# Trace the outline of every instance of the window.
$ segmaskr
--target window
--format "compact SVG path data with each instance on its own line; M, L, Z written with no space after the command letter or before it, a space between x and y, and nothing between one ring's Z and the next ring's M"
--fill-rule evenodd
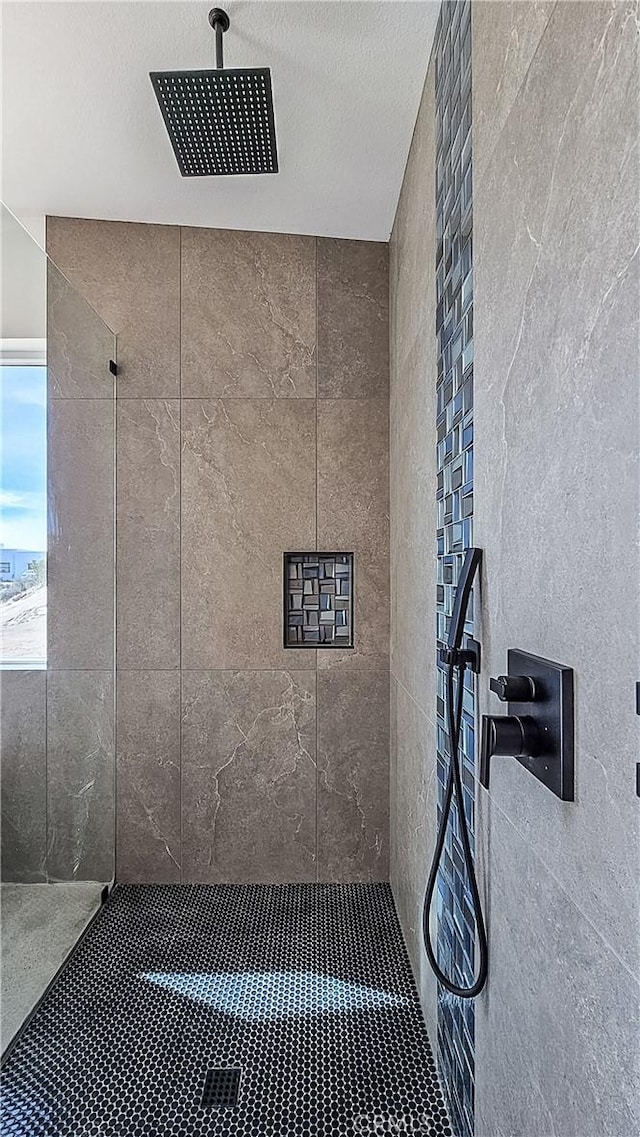
M0 440L2 452L0 468L0 635L0 664L11 667L43 666L46 661L46 552L47 548L46 525L46 428L47 374L45 365L17 365L4 363L0 368L0 401L1 409Z

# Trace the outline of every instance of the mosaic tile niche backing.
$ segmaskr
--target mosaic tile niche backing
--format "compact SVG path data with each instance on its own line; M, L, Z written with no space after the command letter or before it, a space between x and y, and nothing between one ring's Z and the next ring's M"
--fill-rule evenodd
M306 553L294 552L284 554L284 647L326 647L353 648L353 553Z
M445 0L441 9L435 47L436 119L437 312L436 325L438 348L437 407L437 644L441 646L447 637L458 576L466 548L473 544L473 339L472 250L471 63L471 5L469 0ZM459 816L454 803L438 882L437 903L437 942L440 967L458 983L468 985L474 970L475 925L459 836ZM438 1058L440 1073L448 1095L454 1130L459 1137L472 1137L474 1128L474 1000L459 1000L440 987L438 1002ZM461 749L464 804L473 843L474 825L474 677L468 672L464 694ZM438 771L438 819L442 808L449 757L445 712L445 671L439 666L437 699ZM473 609L470 605L466 632L473 632Z

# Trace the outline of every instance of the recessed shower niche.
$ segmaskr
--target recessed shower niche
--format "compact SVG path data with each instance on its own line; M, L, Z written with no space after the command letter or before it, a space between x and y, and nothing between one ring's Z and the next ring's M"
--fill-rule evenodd
M353 648L353 552L286 552L284 556L284 581L283 600L284 622L284 647L296 647Z

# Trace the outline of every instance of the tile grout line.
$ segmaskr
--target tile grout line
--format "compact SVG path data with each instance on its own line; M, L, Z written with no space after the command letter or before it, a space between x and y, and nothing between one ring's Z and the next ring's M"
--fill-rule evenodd
M179 812L179 882L184 884L183 869L183 736L182 721L183 691L182 672L183 656L182 633L182 520L183 505L182 500L183 489L182 466L183 439L182 422L182 266L182 242L183 226L178 227L178 327L179 427L178 477L179 481L178 515L179 533L179 564L178 583L179 587L178 608L179 621L178 638L179 660L178 708L179 786L178 798Z
M418 702L399 677L393 670L389 670L389 674L412 702L422 717L435 729L437 729L437 723L430 716L424 708L422 708Z
M318 240L317 235L314 241L315 255L315 348L316 352L315 371L315 525L315 551L318 553L318 397L319 359L318 287ZM319 881L318 807L318 791L319 787L318 764L318 729L319 707L318 672L318 649L314 653L315 663L315 676L314 680L315 690L315 880Z
M595 924L590 916L582 909L573 896L556 876L543 858L509 816L501 807L493 795L488 793L488 797L495 808L514 831L526 848L539 862L565 898L576 910L590 927L607 950L609 950L636 985L640 986L640 978L636 975L619 955L616 949L603 934L602 930ZM483 849L483 855L487 849Z
M113 743L114 752L113 757L114 764L113 783L114 802L113 829L113 881L115 885L118 863L118 791L119 787L118 770L118 704L117 691L118 669L118 553L118 453L119 449L118 426L118 400L117 367L113 382L113 427L114 435L113 458L114 465L113 476L113 644ZM118 339L115 333L114 340L114 353L116 364L118 359Z
M48 678L48 670L45 668L44 696L45 744L44 748L45 752L45 839L44 862L43 868L46 882L50 884L49 863L49 735L48 712L49 697Z
M49 693L48 684L49 662L49 634L50 628L48 607L47 605L46 626L46 661L44 671L44 752L45 826L45 841L43 871L45 882L50 883L49 864L49 735L48 712ZM46 362L47 371L46 378L47 399L46 430L46 494L47 514L49 501L51 474L50 467L49 431L51 426L50 411L49 357L47 349ZM46 288L46 319L45 332L48 342L50 317L49 298L50 275L47 261ZM49 525L47 524L46 577L47 600L49 595L49 574L50 570L49 547ZM47 248L48 215L45 215L45 251Z

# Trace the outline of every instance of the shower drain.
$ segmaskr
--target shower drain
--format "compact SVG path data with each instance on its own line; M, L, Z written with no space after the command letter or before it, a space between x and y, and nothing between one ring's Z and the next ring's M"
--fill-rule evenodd
M204 1084L201 1101L201 1108L213 1108L232 1107L237 1104L241 1072L241 1068L216 1068L207 1071Z

